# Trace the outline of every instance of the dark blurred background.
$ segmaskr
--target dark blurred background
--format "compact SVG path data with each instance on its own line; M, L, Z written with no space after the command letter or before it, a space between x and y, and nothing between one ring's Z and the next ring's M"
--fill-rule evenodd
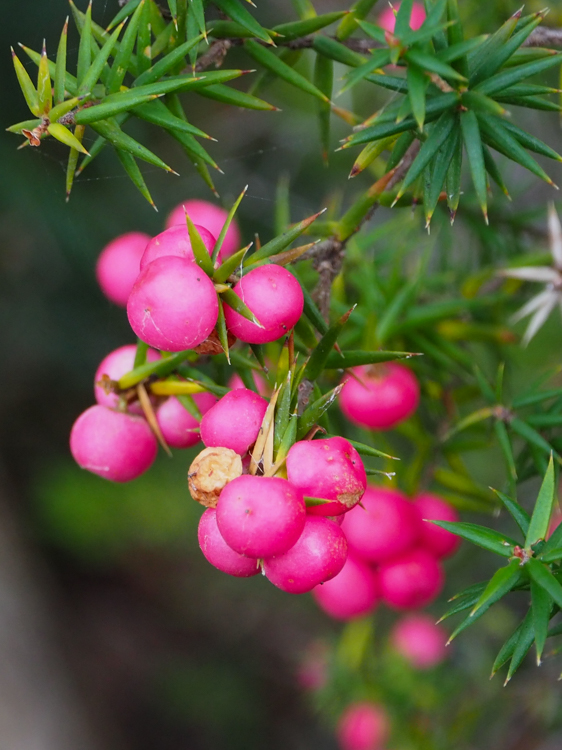
M10 750L74 750L78 747L123 750L226 750L335 748L330 728L319 722L300 693L295 674L300 659L310 642L339 630L317 611L310 598L284 595L262 580L233 580L213 569L203 559L195 542L199 510L190 499L184 478L193 453L176 452L173 460L162 457L146 476L126 486L115 486L79 470L68 454L68 435L75 417L93 402L92 381L96 366L111 349L134 340L124 311L106 302L95 282L93 265L102 247L116 235L134 229L157 234L169 210L186 197L213 198L177 146L154 128L136 123L131 132L181 173L175 178L150 167L143 170L159 211L155 213L129 182L109 149L77 180L69 204L65 202L64 178L66 150L49 139L40 148L17 151L18 137L7 133L0 138L0 376L0 747ZM370 183L346 186L351 160L347 153L334 153L328 171L321 163L314 102L284 84L276 84L260 94L285 111L272 113L233 109L192 95L190 119L219 140L209 149L225 174L212 175L226 207L249 184L239 215L245 241L272 236L276 187L282 174L291 180L291 219L297 221L320 209L337 189L346 201ZM39 50L44 37L53 53L69 6L62 0L3 0L0 33L2 60L2 129L28 116L10 61L9 47L20 42ZM467 22L482 31L491 30L518 6L513 1L465 2ZM291 2L261 1L258 16L264 25L294 18ZM556 148L561 139L555 116L532 115L531 129ZM92 10L96 22L106 25L117 11L117 0L96 0ZM370 90L357 88L353 106L366 115L377 109ZM544 205L545 190L526 178L525 207ZM317 12L344 9L347 3L318 0ZM349 131L345 123L334 121L333 145ZM228 67L250 67L237 50L228 59ZM532 357L540 361L546 340L538 336ZM77 34L73 28L68 46L76 55ZM380 211L375 222L387 221L390 212ZM554 26L559 7L548 20ZM312 64L305 54L300 66Z

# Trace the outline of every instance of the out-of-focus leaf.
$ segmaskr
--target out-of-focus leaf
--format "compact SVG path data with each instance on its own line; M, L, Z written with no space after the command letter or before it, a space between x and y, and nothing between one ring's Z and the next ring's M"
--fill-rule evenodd
M518 545L516 541L506 536L485 527L471 523L459 522L450 522L431 520L432 523L453 533L474 544L504 557L511 557L512 553L513 547Z
M331 326L318 343L312 352L304 370L303 377L311 381L315 381L321 374L336 342L350 316L353 310L353 308L342 316Z
M230 227L239 206L247 191L248 186L245 186L228 213L227 217L216 241L212 256L212 262L214 263L217 259L224 242L227 233Z
M294 40L314 33L319 30L331 24L347 15L347 11L337 11L317 16L311 17L307 19L276 25L271 29L283 38L283 42Z
M124 169L135 186L152 207L156 209L155 205L139 167L138 166L134 157L128 152L120 149L116 149L116 153Z
M163 102L158 98L147 103L134 108L132 111L133 114L148 122L152 123L167 130L177 130L195 136L207 139L212 139L208 135L185 120L173 115Z
M487 214L487 188L486 173L478 120L474 112L469 110L460 114L460 120L462 135L471 173L472 179L479 204L486 222L488 221Z
M546 591L558 606L562 608L562 586L547 566L535 558L531 558L525 564L531 578L536 584Z
M214 0L215 4L230 18L250 31L252 35L271 45L274 43L267 31L259 25L252 15L246 10L238 0Z
M315 59L314 78L314 83L317 88L325 94L329 101L332 97L333 75L333 61L321 55L317 54ZM331 109L329 102L318 102L318 112L320 131L320 138L324 163L328 164L328 156L330 149L330 131Z
M509 87L525 79L543 72L548 69L560 63L562 56L561 52L556 54L527 63L505 70L478 84L474 89L488 96L493 96L503 91Z
M60 38L56 57L54 81L54 101L55 105L59 104L64 100L65 94L66 53L67 49L68 16L67 16Z
M549 594L532 578L530 583L531 591L531 604L533 625L537 656L537 665L540 665L542 655L548 632L548 628L552 606L552 600Z
M557 161L562 161L562 156L555 151L539 139L532 135L524 131L510 122L504 121L503 124L505 129L524 147L534 152Z
M338 26L336 33L337 39L341 41L347 39L357 28L357 21L365 18L375 4L376 0L358 0L350 7L350 13L344 17Z
M91 3L89 3L85 14L83 14L83 22L82 24L77 20L76 7L71 1L71 8L73 12L77 27L80 33L80 40L78 53L77 74L77 81L79 88L91 64L92 58L92 33L91 10Z
M69 154L66 172L66 200L68 203L71 192L76 172L76 168L79 156L79 151L75 149L71 148ZM74 136L81 144L85 131L85 126L78 125L75 127Z
M490 580L488 584L470 613L472 618L481 610L486 610L493 604L498 601L516 586L522 578L523 574L518 559L514 559L506 566L497 570Z
M510 422L511 429L517 434L542 451L548 454L552 453L552 448L546 440L539 433L518 417L513 417Z
M530 608L524 620L516 642L514 646L508 673L504 685L510 681L513 675L519 667L531 647L535 637L532 618L532 611Z
M425 115L426 90L429 84L429 79L422 68L420 68L417 64L412 62L407 68L408 94L411 106L412 113L417 123L420 130L423 130Z
M384 50L376 50L367 61L350 72L346 77L346 82L340 91L338 95L343 93L355 85L367 76L377 70L382 68L390 62L390 50L382 49ZM407 84L410 85L410 80Z
M424 191L426 226L429 226L434 212L440 197L443 186L454 155L456 150L459 137L458 130L455 130L439 150L436 155L433 162L433 169L429 188Z
M533 512L525 541L525 546L529 547L536 543L539 539L545 539L547 533L555 498L556 489L553 457L551 455L547 471L542 483Z
M373 351L347 350L340 354L332 353L328 357L325 363L325 369L347 369L361 365L374 364L410 358L413 354L405 352L383 351Z
M343 44L336 40L323 35L315 35L313 42L313 48L319 53L335 61L351 67L357 67L365 62L366 58L358 53L351 50Z

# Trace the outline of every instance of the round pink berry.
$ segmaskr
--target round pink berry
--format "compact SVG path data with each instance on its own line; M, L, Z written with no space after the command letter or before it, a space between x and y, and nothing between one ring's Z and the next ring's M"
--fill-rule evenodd
M262 327L248 320L227 305L224 306L226 324L229 331L242 341L257 344L272 342L288 334L302 314L304 303L303 293L300 284L291 273L281 266L273 264L267 264L249 271L232 289L244 302L254 315Z
M176 397L171 396L159 406L156 412L156 418L166 443L171 447L178 448L188 448L197 444L200 440L199 427L199 422L181 403ZM217 401L216 397L207 393L202 393L192 395L196 405L203 415Z
M157 453L157 442L146 421L140 416L116 411L100 405L94 405L81 414L72 427L70 438L70 447L73 457L81 467L112 481L125 482L135 479L151 467Z
M312 593L319 606L330 616L338 620L348 620L360 617L369 613L374 610L380 599L379 589L376 574L366 563L349 551L347 559L340 573L330 580L316 587Z
M337 525L325 518L311 516L307 516L303 531L297 542L285 553L264 560L263 567L265 575L275 586L289 593L300 594L310 591L317 585L332 578L340 572L347 557L347 542L343 533Z
M140 261L140 269L141 271L150 263L160 257L169 256L175 256L194 261L194 256L191 242L185 220L183 225L178 225L171 227L153 238L148 243ZM211 255L216 241L215 238L208 230L201 226L196 226L202 240L210 255Z
M117 394L111 392L107 394L102 386L98 384L104 375L111 380L116 381L134 368L134 362L137 348L135 344L123 346L115 350L106 356L97 368L94 379L94 394L97 403L112 408L116 408L120 399ZM147 362L154 362L160 359L160 353L148 348L147 355ZM129 407L129 411L136 413L143 413L137 403Z
M380 750L386 742L390 732L390 721L384 708L378 704L368 701L354 703L347 707L339 719L336 732L339 743L342 750Z
M417 669L425 669L430 668L442 662L446 657L447 634L441 626L435 623L432 617L422 612L405 616L397 622L392 631L390 639L394 648Z
M221 493L217 505L217 521L219 530L225 541L233 550L248 557L265 558L284 553L295 544L303 531L306 515L305 505L301 493L283 478L243 475L228 483Z
M147 244L152 239L149 235L139 232L129 232L118 237L105 246L97 260L96 269L96 277L103 293L116 304L125 307L132 288L140 270L140 261Z
M424 549L415 549L380 566L378 574L382 599L391 609L402 610L416 609L426 606L436 598L442 589L444 582L444 575L441 565L431 554Z
M194 262L174 256L166 256L157 259L145 267L134 284L127 306L127 312L130 324L137 336L150 345L158 349L175 352L192 348L205 341L215 326L218 316L218 303L216 291L210 278Z
M179 224L186 224L185 213L188 214L193 223L204 227L215 237L219 236L228 215L227 210L203 200L188 200L174 208L169 215L166 224L166 228ZM221 253L225 259L241 248L240 233L236 222L232 220L221 249Z
M457 511L438 496L428 493L424 493L414 497L414 506L417 510L422 520L420 544L439 559L451 556L457 550L461 543L461 539L456 535L431 523L430 520L440 520L450 522L456 522L460 520Z
M229 448L243 456L256 441L268 405L267 401L254 392L248 389L237 389L228 393L215 404L204 416L201 422L201 438L206 447L222 447Z
M333 502L309 507L308 512L314 515L338 515L346 512L361 500L367 485L366 475L362 460L354 447L341 436L332 438L297 442L290 448L286 462L288 479L303 492L304 496L322 498Z
M351 371L355 377L348 374L342 379L345 384L339 396L340 407L345 416L354 423L371 429L382 430L390 429L411 416L416 411L419 401L419 385L413 373L402 365L393 362L382 365L353 367Z
M226 544L218 529L215 510L210 508L202 514L198 528L198 539L201 550L209 563L223 572L236 577L249 577L255 575L259 572L258 561L254 558L246 557L236 552Z
M420 519L415 507L402 493L395 489L369 486L362 498L361 505L354 508L344 517L342 527L347 537L350 548L371 563L381 563L402 554L414 546L422 532Z
M394 32L396 20L395 12L399 10L401 2L393 2L393 7L386 7L381 13L378 18L378 25L386 31ZM412 8L409 25L412 30L416 30L420 28L425 21L426 15L423 4L418 2L414 2Z

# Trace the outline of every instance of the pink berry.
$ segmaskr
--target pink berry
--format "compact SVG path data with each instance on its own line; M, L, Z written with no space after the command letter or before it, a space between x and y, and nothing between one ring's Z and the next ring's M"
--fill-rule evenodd
M370 563L380 563L400 555L413 547L422 531L419 517L414 505L397 489L369 486L362 498L361 505L354 508L345 516L342 526L351 548Z
M392 609L401 610L417 609L425 606L435 599L442 589L444 582L444 575L441 565L431 554L424 549L415 549L382 565L378 572L381 593L383 601Z
M438 559L450 556L457 550L461 543L461 539L456 535L431 523L430 520L440 520L450 522L459 522L459 516L456 510L438 496L428 493L424 493L414 497L414 506L418 511L422 519L421 537L420 541L422 546L434 555Z
M142 417L113 410L101 405L94 405L81 414L73 425L70 437L70 447L73 457L81 467L112 481L125 482L135 479L151 467L157 453L157 442L147 423Z
M156 411L156 417L166 443L171 447L178 448L187 448L195 445L200 441L199 422L180 402L177 398L172 396L167 399ZM212 394L203 393L192 396L203 415L217 401Z
M301 493L283 478L243 475L228 483L221 493L217 505L217 521L220 532L227 544L235 551L248 557L265 558L281 554L291 548L298 540L303 530L306 516L305 506Z
M390 723L386 712L383 707L378 704L368 701L354 703L346 708L339 720L336 732L340 746L344 750L380 750L385 743L390 733Z
M251 375L252 379L256 387L258 393L262 396L270 396L270 389L269 385L263 376L252 370ZM232 390L244 389L246 388L239 374L235 373L228 381L228 387Z
M266 400L254 392L247 389L238 389L228 393L215 404L204 416L201 422L201 438L206 447L225 447L233 450L243 456L256 441L268 404Z
M133 369L137 346L132 344L120 347L109 354L102 360L96 371L94 379L94 394L97 403L112 408L116 408L118 404L119 398L117 394L111 392L106 393L103 387L98 384L105 374L111 380L117 381L125 374ZM160 354L152 349L148 349L147 354L147 362L153 362L160 359ZM128 410L134 413L143 413L138 404L133 404Z
M346 375L343 380L345 385L339 396L339 401L342 412L354 423L371 429L382 430L390 429L411 416L416 411L419 401L419 385L413 373L402 365L392 362L383 365L369 366L360 366L352 368L353 377Z
M288 479L303 492L304 496L320 498L334 501L326 504L309 507L308 512L314 515L338 515L346 512L361 500L367 485L366 474L361 458L353 446L341 436L332 438L297 442L290 448L286 462Z
M192 348L205 341L215 326L218 316L218 306L217 295L211 280L195 263L175 256L166 256L157 259L145 267L134 284L127 306L127 312L130 324L137 336L150 345L158 349L175 352Z
M186 211L193 223L205 227L214 237L218 237L229 213L220 207L203 200L188 200L178 206L170 213L166 222L166 228L179 224L184 224ZM240 232L234 220L228 230L220 252L225 259L241 248Z
M380 599L379 589L376 574L366 563L350 552L340 573L330 580L316 587L312 593L319 606L330 616L338 620L348 620L363 616L374 610Z
M176 256L193 261L194 257L192 246L185 220L183 224L171 227L153 238L148 243L140 261L140 270L142 271L146 265L160 257L169 256ZM205 246L211 255L216 241L215 237L206 229L201 226L196 226Z
M304 303L303 293L300 284L291 273L281 266L268 264L249 271L232 289L245 303L260 323L262 328L248 320L227 305L224 308L226 324L230 332L242 341L249 343L260 344L274 341L289 333L302 314Z
M343 533L339 527L327 519L321 517L307 516L303 532L296 543L285 553L265 559L263 565L265 575L275 586L289 593L300 594L310 591L317 585L332 578L340 572L347 557L347 542Z
M394 32L396 20L395 11L398 12L401 2L393 2L393 7L386 7L381 13L378 18L378 25L385 30L392 32ZM418 2L414 2L412 8L409 25L412 30L416 30L420 28L425 21L426 15L423 4Z
M198 527L198 539L201 550L209 563L223 572L236 577L249 577L255 575L259 572L259 566L256 559L246 557L236 552L227 545L220 533L217 525L215 509L208 508L202 515Z
M118 237L105 246L97 260L96 269L96 276L103 293L116 304L126 308L129 295L140 270L140 261L147 244L152 239L149 235L139 232L129 232Z
M417 669L426 669L441 663L446 657L447 634L441 626L435 623L432 617L422 612L405 616L395 624L391 637L391 643L397 651Z
M562 512L559 506L555 505L550 521L548 530L547 535L547 539L551 536L558 527L562 521Z

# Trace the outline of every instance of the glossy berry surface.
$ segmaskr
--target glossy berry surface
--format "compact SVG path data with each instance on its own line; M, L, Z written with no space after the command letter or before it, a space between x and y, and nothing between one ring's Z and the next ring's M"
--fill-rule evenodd
M250 271L234 286L233 291L239 296L254 315L262 327L245 318L227 305L224 308L227 328L240 340L248 343L261 344L272 342L288 334L302 314L304 303L303 293L300 284L290 272L278 265L268 264Z
M259 572L258 561L254 558L249 558L239 554L227 545L219 531L216 519L216 511L209 508L202 514L198 528L198 537L199 545L203 554L209 563L223 572L236 577L251 577Z
M302 490L304 496L327 499L334 502L308 507L308 513L315 515L338 515L346 512L361 500L367 485L366 474L361 458L353 446L346 439L339 437L297 442L290 448L286 462L288 479Z
M383 707L370 701L355 702L345 709L339 720L336 732L339 743L342 750L381 750L389 736L390 724L387 714Z
M414 506L422 519L421 530L421 545L438 558L444 558L453 555L461 544L461 539L456 535L431 523L430 520L440 520L450 522L458 522L460 518L456 510L449 504L439 497L429 493L424 493L414 497Z
M140 269L141 271L150 263L160 257L171 256L181 257L188 260L194 261L194 256L191 242L185 220L184 223L171 227L153 238L148 243L140 261ZM196 226L202 240L210 255L212 254L216 239L208 230L201 226Z
M324 518L311 516L307 516L302 534L294 545L284 554L265 559L263 565L265 575L275 586L289 593L300 594L310 591L317 585L332 578L340 572L347 557L347 542L339 526Z
M115 393L107 393L101 385L98 385L104 375L111 380L117 381L125 374L133 369L137 349L136 345L133 344L120 347L109 354L102 360L96 371L94 379L94 392L96 403L112 408L116 408L119 401L119 396ZM148 348L146 362L154 362L160 359L160 353ZM129 411L136 413L143 413L138 404L134 404L129 407Z
M152 239L149 235L139 232L129 232L118 237L105 246L97 260L96 267L96 277L104 295L117 305L125 307L130 293L140 270L140 261L148 242Z
M380 599L379 590L376 574L369 566L354 554L348 551L348 557L340 573L332 579L316 587L312 593L319 606L330 616L338 620L348 620L363 616L374 610Z
M281 478L243 475L229 482L222 491L217 504L217 521L220 532L228 545L238 553L257 558L265 558L281 554L291 548L298 540L304 528L306 513L302 495L287 481Z
M199 200L187 200L173 209L169 215L166 224L166 228L179 224L186 225L185 212L188 214L193 223L205 227L214 237L218 237L228 215L228 211L207 201ZM241 248L240 232L234 219L227 232L221 251L222 256L226 258Z
M382 599L391 609L402 610L417 609L427 605L436 598L442 589L444 582L444 574L440 564L431 554L424 549L415 549L380 566L378 574Z
M370 563L380 563L400 555L412 548L421 534L422 524L415 506L400 491L390 488L369 486L362 497L361 506L354 507L344 518L342 527L348 539L350 547Z
M267 401L254 392L244 388L235 390L228 393L215 404L204 416L201 422L201 438L206 447L222 446L233 450L243 456L256 440L268 405Z
M199 421L181 403L176 397L171 396L159 406L156 412L156 418L166 443L171 447L178 448L187 448L197 444L200 440L199 427ZM216 402L216 398L212 394L202 393L193 395L193 400L203 415Z
M374 430L385 430L390 429L411 416L417 409L420 395L418 382L415 376L408 368L393 362L382 365L353 367L351 371L355 377L345 376L343 381L345 385L339 396L340 407L345 416L354 423Z
M416 613L405 616L397 622L392 631L390 639L393 646L412 666L418 669L428 669L442 662L446 657L447 634L443 627L435 623L434 618L424 613Z
M145 419L139 416L116 411L100 405L94 405L81 414L72 427L70 438L70 447L73 457L80 466L104 478L117 482L125 482L135 479L151 467L157 453L157 442Z
M218 300L212 281L195 263L178 257L166 256L157 259L146 266L137 279L128 301L127 312L130 324L136 335L151 346L162 350L175 352L192 348L205 341L216 325L218 314Z

